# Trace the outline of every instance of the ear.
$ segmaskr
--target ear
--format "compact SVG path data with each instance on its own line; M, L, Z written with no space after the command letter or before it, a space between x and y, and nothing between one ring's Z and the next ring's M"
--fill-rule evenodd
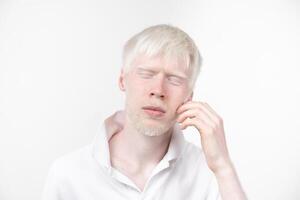
M119 77L118 84L121 91L125 91L124 76L124 71L122 67L122 69Z

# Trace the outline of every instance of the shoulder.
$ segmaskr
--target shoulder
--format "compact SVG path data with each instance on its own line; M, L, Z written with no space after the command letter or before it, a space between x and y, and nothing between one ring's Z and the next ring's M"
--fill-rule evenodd
M73 183L78 183L78 180L83 176L81 172L88 171L88 160L90 159L89 152L90 146L88 145L81 148L65 154L62 156L56 159L51 163L45 183L43 191L43 199L57 199L57 196L61 190L61 189L69 186Z
M61 177L65 176L70 175L79 171L85 169L90 161L91 153L90 155L90 151L91 145L87 145L82 147L71 152L65 154L59 157L52 162L50 168L49 172L57 177Z

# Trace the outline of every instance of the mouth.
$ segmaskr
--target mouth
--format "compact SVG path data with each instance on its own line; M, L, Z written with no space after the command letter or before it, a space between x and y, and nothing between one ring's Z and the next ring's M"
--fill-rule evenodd
M156 117L160 117L164 115L166 112L163 108L154 106L146 106L142 108L148 115Z

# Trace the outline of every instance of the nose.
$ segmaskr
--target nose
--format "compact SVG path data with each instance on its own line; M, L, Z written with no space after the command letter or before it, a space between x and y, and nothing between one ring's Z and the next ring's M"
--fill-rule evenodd
M153 80L153 86L151 90L150 91L150 95L151 97L155 97L160 99L164 99L166 95L165 93L164 78L162 77L157 77L157 79Z
M149 95L154 96L158 98L163 99L164 99L165 95L158 92L151 92L151 94Z

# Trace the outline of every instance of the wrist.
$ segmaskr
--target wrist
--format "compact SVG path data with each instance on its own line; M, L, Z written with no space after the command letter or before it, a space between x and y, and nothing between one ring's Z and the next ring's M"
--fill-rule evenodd
M218 169L214 171L214 173L217 178L221 178L225 177L232 176L235 174L235 170L233 165L231 161L228 161L228 162Z

